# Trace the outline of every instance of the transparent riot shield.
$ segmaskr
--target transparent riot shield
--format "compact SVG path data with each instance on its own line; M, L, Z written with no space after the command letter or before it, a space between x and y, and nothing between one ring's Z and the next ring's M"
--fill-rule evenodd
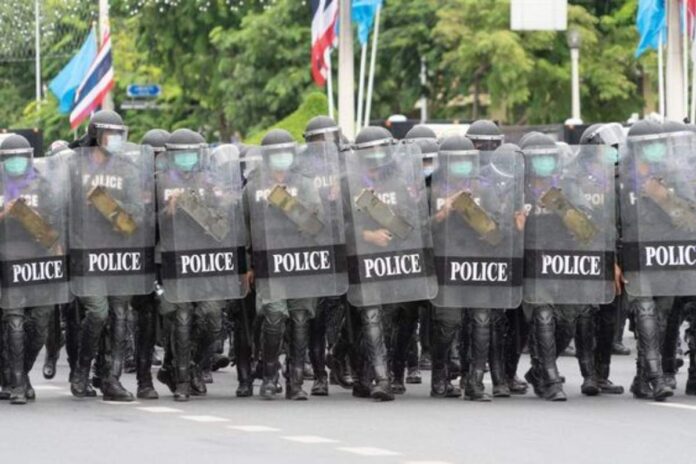
M614 148L604 145L567 146L568 154L562 166L554 163L557 152L551 148L525 152L525 208L528 213L525 229L524 276L524 301L536 304L599 304L612 302L614 295L615 234L615 207L614 164L617 156Z
M626 290L630 295L643 297L693 295L696 276L696 138L691 131L665 134L631 137L623 148L620 164L620 200L622 235L622 265Z
M433 174L431 188L431 218L436 270L439 284L439 293L433 301L434 306L454 308L517 308L522 300L522 265L524 221L523 198L524 163L520 153L472 152L441 152L439 156L439 168Z
M165 300L174 303L236 299L243 298L247 291L245 276L246 270L246 240L242 193L242 182L238 150L232 145L222 145L209 152L201 153L199 162L192 169L182 170L177 167L168 151L157 156L156 186L159 236L162 259L161 275Z
M282 147L261 147L247 153L248 158L261 160L250 174L245 189L249 213L254 272L257 291L265 300L278 300L342 295L347 289L344 230L338 170L338 154L334 145L327 143L312 143L300 149L293 144Z
M154 253L155 231L154 161L152 150L148 147L126 143L121 151L109 152L99 147L85 147L76 149L70 160L70 176L72 189L69 220L71 289L76 296L110 296L148 294L153 291L155 279Z
M429 221L428 198L423 172L421 155L416 144L387 145L343 152L345 164L344 201L347 221L346 236L350 285L347 296L349 302L358 307L434 299L438 290L433 261L433 245Z
M67 257L67 216L70 184L65 182L67 175L67 166L63 158L41 158L29 161L25 171L19 174L3 169L1 173L2 187L2 220L0 224L0 281L2 289L0 301L0 307L7 309L42 306L67 303L70 299Z

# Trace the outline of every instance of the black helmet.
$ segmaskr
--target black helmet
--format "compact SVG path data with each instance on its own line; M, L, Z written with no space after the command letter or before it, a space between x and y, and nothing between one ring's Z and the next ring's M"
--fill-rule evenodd
M200 166L203 151L205 146L205 142L200 134L186 128L174 130L168 138L165 144L166 149L170 163L178 170L186 172L191 171Z
M141 141L141 144L150 146L155 154L161 153L166 150L166 143L170 136L170 134L168 131L161 129L151 129L144 135Z
M470 125L465 135L470 139L471 139L477 149L482 150L494 150L501 145L504 139L504 136L497 125L493 121L482 119L474 122Z
M416 125L409 130L404 139L406 140L415 142L419 147L424 158L431 158L437 155L438 149L437 137L434 131L425 125Z
M652 138L658 138L663 132L662 126L658 123L650 120L639 120L632 125L629 130L627 135L628 141L632 142L635 141L640 140L645 137Z
M667 120L662 123L662 131L665 133L669 133L684 132L689 130L686 124L679 121Z
M600 123L589 126L583 133L580 140L580 144L602 145L610 145L616 148L623 142L625 138L623 129L621 125L617 123L609 123L603 124Z
M87 138L86 142L87 146L99 146L105 148L109 151L118 151L122 143L126 141L128 133L128 129L120 115L114 111L106 110L100 110L94 114L90 120L87 130ZM109 136L116 136L112 141L110 147Z
M312 118L308 123L303 134L305 141L312 142L327 141L338 145L341 139L340 129L334 119L328 116L323 115Z
M590 144L600 144L602 143L597 137L598 130L602 127L602 123L596 123L587 127L583 132L580 138L579 143L583 145Z
M16 134L10 134L0 140L0 161L2 162L5 172L9 175L15 177L25 174L30 166L33 155L33 149L27 139L20 135Z
M267 147L276 146L296 146L296 141L289 132L283 129L272 129L264 136L261 142L261 146Z
M360 130L355 139L355 149L362 149L382 145L390 145L394 143L393 135L385 128L378 126L367 126Z
M445 137L440 144L439 149L440 158L439 159L443 167L449 171L451 175L462 177L470 177L477 174L479 161L479 152L476 148L471 140L465 136L458 134Z
M524 148L526 142L530 137L534 137L539 134L543 134L541 132L537 131L532 131L524 134L520 139L518 145L522 148Z

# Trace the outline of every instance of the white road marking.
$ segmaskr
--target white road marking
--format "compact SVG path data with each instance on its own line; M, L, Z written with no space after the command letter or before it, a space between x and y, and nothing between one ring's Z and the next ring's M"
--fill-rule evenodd
M280 438L295 442L309 444L334 443L338 443L338 440L331 439L319 436L307 435L302 435L298 436L284 436Z
M159 406L154 406L152 407L140 407L136 408L136 409L147 412L156 413L181 413L185 411L179 409L167 407Z
M451 462L443 461L406 461L402 464L452 464Z
M389 450L379 448L369 447L338 447L337 450L343 451L363 456L397 456L402 454L400 453Z
M118 405L136 405L141 403L138 401L125 402L113 401L109 401L104 400L100 401L101 404Z
M226 428L245 432L257 433L262 432L278 432L282 429L260 425L236 425L232 426L229 426Z
M34 390L39 391L57 391L66 390L63 388L58 386L52 385L48 385L42 384L44 385L35 385L33 386Z
M691 405L676 403L669 403L656 402L652 403L648 403L655 406L667 407L670 408L683 409L692 410L696 410L696 405Z
M187 416L179 416L184 419L202 423L212 423L227 422L230 420L228 419L216 416L204 415L197 415L191 416L185 415Z

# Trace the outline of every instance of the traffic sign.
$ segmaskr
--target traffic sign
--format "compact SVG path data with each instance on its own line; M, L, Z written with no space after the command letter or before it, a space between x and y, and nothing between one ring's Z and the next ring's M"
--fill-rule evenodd
M161 87L155 84L143 85L132 84L127 86L127 96L134 98L154 98L158 97L161 93Z

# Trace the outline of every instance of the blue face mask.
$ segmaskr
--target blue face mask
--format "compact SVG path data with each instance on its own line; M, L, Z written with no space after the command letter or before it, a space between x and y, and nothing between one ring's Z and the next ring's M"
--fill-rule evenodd
M19 156L13 156L4 161L3 164L5 170L10 176L15 177L23 175L27 170L29 163L29 159L25 157Z
M532 158L532 168L534 172L537 176L544 177L550 176L555 170L556 166L556 161L554 156L546 155L537 155Z
M468 176L472 173L473 169L473 162L469 160L470 161L458 161L450 163L449 167L450 171L453 175L463 177Z
M285 171L289 169L293 162L294 157L293 153L288 152L286 153L279 153L270 155L269 159L269 163L271 168L277 171Z
M643 148L643 157L647 162L652 163L657 163L662 161L665 156L666 152L666 148L664 144L660 143L651 143Z
M119 134L112 134L106 136L106 147L105 147L108 151L113 153L121 151L123 144L123 136Z
M198 153L194 152L180 152L174 154L174 165L182 171L191 171L195 167L198 162Z

